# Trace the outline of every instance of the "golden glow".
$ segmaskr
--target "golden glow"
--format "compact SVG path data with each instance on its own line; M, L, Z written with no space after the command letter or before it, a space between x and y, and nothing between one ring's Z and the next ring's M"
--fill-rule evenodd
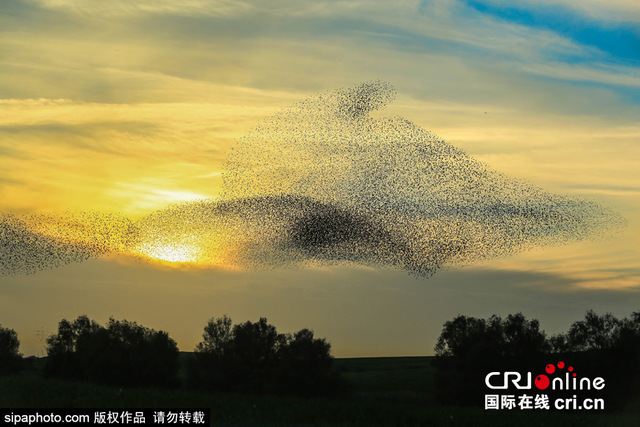
M0 196L4 212L50 212L95 210L120 213L129 217L140 217L171 204L213 197L219 194L221 183L221 166L228 146L260 118L272 112L273 108L268 106L246 107L227 90L228 98L214 97L218 103L105 104L101 103L84 103L63 99L0 100L0 127L15 128L21 131L5 133L0 141L0 152L13 154L3 158L3 169L0 181ZM213 117L217 126L210 125Z
M183 244L177 244L179 245L156 246L144 248L141 252L145 255L151 258L172 263L197 263L198 261L197 249L191 246Z
M198 267L220 269L238 269L231 260L230 254L233 244L230 240L224 239L222 231L215 236L209 233L204 233L199 235L188 233L172 233L162 234L162 231L155 230L158 235L144 233L141 237L141 242L134 248L123 253L139 257L150 262L177 267Z
M91 250L94 256L110 253L117 253L156 263L178 266L193 266L222 269L237 269L238 250L242 247L240 240L242 225L219 224L215 226L209 223L205 229L186 220L174 222L161 217L146 217L141 220L133 220L121 215L100 213L93 211L59 214L34 214L19 217L29 231L35 234L52 238L66 244L74 244Z

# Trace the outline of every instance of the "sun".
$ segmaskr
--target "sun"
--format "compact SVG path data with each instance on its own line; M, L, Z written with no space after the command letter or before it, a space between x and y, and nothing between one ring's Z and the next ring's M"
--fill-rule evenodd
M234 261L234 243L227 239L222 231L214 233L178 233L172 230L167 231L162 229L141 236L138 243L129 253L155 264L159 264L172 267L183 268L190 268L195 267L236 270L238 267Z
M146 245L140 249L141 254L153 259L170 263L198 263L199 260L198 251L194 246L186 244L170 244L166 245Z

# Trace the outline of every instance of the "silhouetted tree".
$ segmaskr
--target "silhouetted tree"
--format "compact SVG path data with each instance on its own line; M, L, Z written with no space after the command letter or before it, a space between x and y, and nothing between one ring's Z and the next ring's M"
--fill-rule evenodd
M64 318L59 324L58 333L48 338L48 356L45 373L52 376L85 380L108 384L130 386L147 386L151 385L172 386L177 384L178 358L177 344L164 331L157 332L126 320L118 321L111 318L105 328L86 316L81 316L71 323Z
M551 340L554 351L566 359L571 359L585 374L604 377L607 385L603 392L609 408L620 407L633 395L640 391L640 373L637 367L640 365L640 312L633 312L630 318L618 319L610 313L599 315L592 310L586 312L584 320L574 322L567 333L555 335Z
M211 319L206 326L202 341L196 348L194 356L189 362L188 377L189 385L196 388L259 392L274 391L284 392L291 391L314 394L327 392L331 385L337 384L331 371L330 345L323 339L315 339L311 331L304 329L292 336L278 333L275 326L269 324L266 318L262 318L257 322L247 322L231 327L231 320L226 316L216 319Z
M485 389L484 379L488 372L507 368L515 370L532 366L550 347L545 335L539 328L539 323L536 319L529 321L520 313L503 318L495 315L485 320L461 315L445 323L441 334L435 346L436 385L439 399L443 401L460 404L476 402Z
M517 358L525 357L547 353L550 351L551 347L544 332L539 330L539 321L535 319L527 321L521 312L514 315L508 315L506 319L502 322L502 328L504 345L503 354L508 357Z
M640 360L640 312L633 312L630 318L624 318L619 321L615 340L612 346L604 352L605 360L600 364L604 366L605 373L607 368L612 370L611 374L614 381L612 389L616 389L626 400L631 396L637 396L640 391Z
M280 349L287 342L284 335L278 334L274 326L267 323L267 319L263 318L255 323L249 321L232 327L230 318L225 316L217 319L211 319L206 326L202 342L197 345L195 358L190 365L189 374L189 381L191 385L198 387L245 391L261 391L273 385Z
M608 408L622 407L629 398L640 392L640 330L640 312L635 312L628 318L618 319L610 313L599 315L589 309L584 319L573 323L567 333L554 335L548 340L540 329L538 320L527 321L521 313L507 316L504 320L497 316L493 316L486 320L463 316L458 316L445 324L435 347L436 356L434 360L437 395L441 401L458 404L476 404L485 390L484 378L488 372L511 370L521 372L531 371L535 366L543 366L549 362L549 353L554 352L553 359L568 361L585 377L603 377L606 382L606 388L595 397L605 397Z
M12 329L5 328L0 325L0 374L5 374L19 371L22 367L22 357L19 351L19 341L16 332Z
M287 345L282 349L281 372L282 383L287 390L294 391L299 394L318 394L329 393L341 387L339 377L331 371L333 359L330 353L331 345L325 339L315 338L312 330L302 329L287 339Z
M620 323L618 335L616 341L616 345L630 349L634 348L638 349L640 345L640 311L638 312L633 312L630 318L624 318Z
M571 351L567 333L561 333L553 335L549 338L549 342L551 349L551 353L567 353Z
M632 349L640 338L640 312L633 312L630 318L617 319L610 312L600 316L592 310L587 310L584 320L574 322L567 333L554 335L550 341L554 352L591 352L620 348Z
M288 343L285 335L277 333L275 326L268 324L266 318L261 318L258 322L254 323L250 321L234 326L231 352L228 359L233 367L234 380L249 390L265 390L275 388L276 376L279 361L282 349Z
M571 326L567 335L569 346L572 351L601 350L613 347L618 339L622 322L616 318L610 313L603 315L598 315L592 310L588 310L585 316L585 320L574 322Z
M211 319L204 328L203 341L199 343L195 351L202 354L207 354L218 359L222 359L226 353L230 351L230 347L232 340L232 320L226 315L217 319Z

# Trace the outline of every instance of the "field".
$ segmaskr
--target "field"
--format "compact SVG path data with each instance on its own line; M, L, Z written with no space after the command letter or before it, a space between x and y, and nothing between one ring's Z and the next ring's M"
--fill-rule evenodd
M201 393L183 390L119 388L39 378L38 371L43 360L35 360L31 369L18 375L0 378L0 407L85 407L126 408L146 407L167 408L211 407L212 425L231 426L262 425L339 426L357 425L370 426L437 426L450 425L497 426L502 425L573 426L637 426L640 415L634 404L629 410L614 414L581 412L577 413L560 413L553 411L484 411L482 401L475 407L440 406L435 401L432 369L429 357L409 357L405 358L374 358L336 359L335 365L348 383L348 390L344 395L332 398L301 398L292 396L248 395L217 393Z

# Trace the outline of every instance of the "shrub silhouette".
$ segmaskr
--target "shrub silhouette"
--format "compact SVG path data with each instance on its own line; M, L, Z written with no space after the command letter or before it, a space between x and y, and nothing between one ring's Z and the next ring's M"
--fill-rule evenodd
M58 332L47 339L48 358L45 367L45 375L90 381L112 385L129 386L173 386L177 384L178 360L178 349L176 343L163 331L158 332L125 320L117 321L111 318L105 328L86 316L79 316L73 323L64 319L59 323Z
M12 329L5 328L0 325L0 374L6 374L16 372L22 369L23 362L22 357L18 350L19 350L19 341L16 332Z
M249 321L231 327L231 318L224 316L217 319L211 319L205 327L202 341L196 348L195 353L188 366L188 382L191 387L213 390L226 390L246 392L296 392L302 394L322 394L337 390L338 382L331 369L333 359L330 354L330 344L323 339L315 339L311 330L304 329L292 335L281 334L263 318L254 323Z

